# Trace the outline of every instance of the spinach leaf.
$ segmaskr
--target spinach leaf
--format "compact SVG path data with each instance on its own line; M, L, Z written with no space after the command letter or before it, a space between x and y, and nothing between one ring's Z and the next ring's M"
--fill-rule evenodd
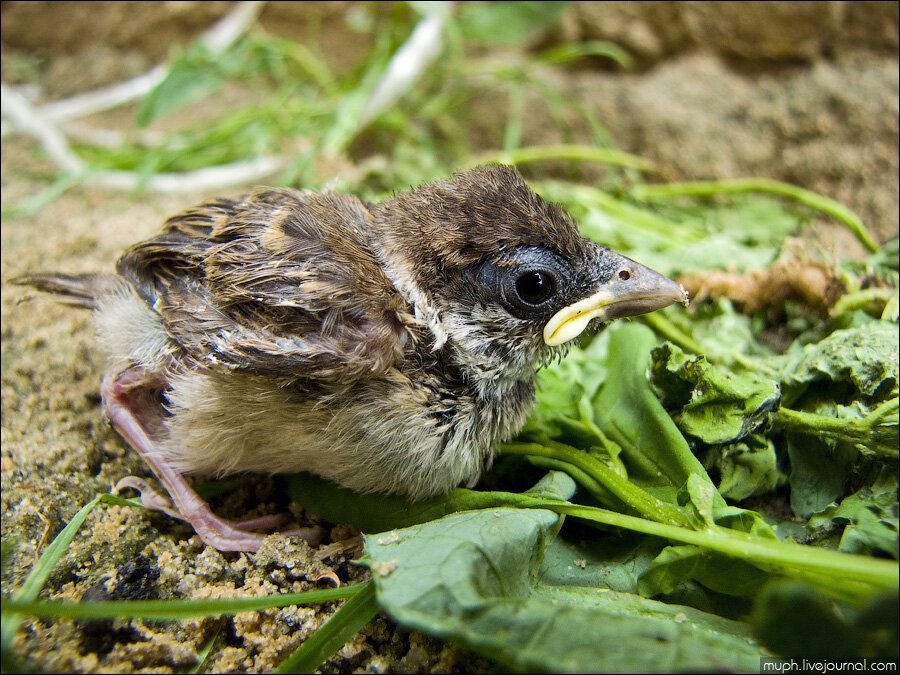
M455 514L397 532L390 538L371 534L366 541L381 606L390 617L405 626L460 643L514 671L591 672L633 672L719 669L750 670L756 668L761 653L743 624L688 607L671 605L615 590L601 584L595 563L572 557L571 546L555 538L560 519L550 511L500 508Z

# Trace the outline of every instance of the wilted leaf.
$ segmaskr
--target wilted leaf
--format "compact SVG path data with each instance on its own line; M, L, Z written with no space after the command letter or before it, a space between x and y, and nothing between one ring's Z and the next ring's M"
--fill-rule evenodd
M863 325L834 332L820 342L806 345L795 353L785 357L781 370L781 379L785 393L785 404L790 406L815 382L846 383L862 396L870 397L883 387L889 390L897 385L898 377L898 340L900 336L900 328L896 323L884 321L868 321Z
M810 522L810 527L818 527L830 522L845 526L839 549L852 553L872 553L878 551L889 554L896 559L900 556L898 537L898 496L897 475L891 470L886 470L881 472L881 477L874 485L864 487L853 494L843 499L839 505L816 515Z
M785 435L785 443L790 461L791 507L797 515L807 517L829 507L844 495L846 486L860 455L857 442L848 433L864 424L866 416L871 414L867 407L858 401L850 405L839 405L826 392L810 392L803 399L814 421L800 432L789 430ZM885 445L885 449L897 449L897 427L895 418L893 423L883 419L884 425L875 425L874 433L866 435L873 447ZM825 422L832 424L836 421L844 421L838 427L846 436L836 435L832 429L820 429L815 425Z
M790 461L790 470L789 479L791 488L790 501L793 512L802 517L808 517L827 508L842 496L852 466L858 453L848 444L835 444L815 436L790 434L787 442L787 448Z
M754 434L736 443L713 447L708 450L707 457L712 459L711 464L718 470L719 478L718 490L726 499L741 501L750 497L769 493L775 489L781 480L781 475L777 466L777 459L774 444L761 434Z
M710 445L736 442L755 432L768 423L770 414L778 407L781 393L777 382L750 371L738 373L715 367L708 362L704 356L689 356L672 343L665 343L653 352L652 374L654 383L663 393L663 402L681 408L674 418L682 431Z

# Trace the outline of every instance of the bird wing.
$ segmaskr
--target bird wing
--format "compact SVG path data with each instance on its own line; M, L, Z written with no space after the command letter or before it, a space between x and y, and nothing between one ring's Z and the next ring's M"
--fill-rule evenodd
M217 200L168 219L161 234L131 248L117 263L118 273L128 279L149 306L161 316L168 331L187 359L197 364L223 364L228 367L272 376L346 381L385 371L402 359L410 318L407 306L384 273L366 238L372 214L363 202L351 196L329 193L314 194L287 189L260 188L242 200Z

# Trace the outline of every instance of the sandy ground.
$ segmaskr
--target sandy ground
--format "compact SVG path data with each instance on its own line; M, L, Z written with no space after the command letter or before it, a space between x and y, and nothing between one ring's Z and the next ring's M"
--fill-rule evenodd
M789 179L848 202L866 218L881 240L898 235L898 91L896 58L857 57L763 74L737 72L719 59L689 55L635 76L576 70L561 77L570 94L598 110L624 148L659 160L666 179L753 175ZM147 475L141 461L102 420L97 390L103 363L93 344L89 313L58 305L7 282L18 274L40 270L85 271L108 270L125 247L155 232L165 217L212 195L139 196L76 187L31 216L3 219L2 232L2 536L16 544L3 580L7 589L20 583L42 550L80 507L126 474ZM258 555L222 555L202 545L186 526L136 508L100 507L90 517L47 585L50 597L91 598L210 597L317 588L331 572L346 584L363 578L366 572L349 562L359 552L349 544L318 551L273 537ZM192 666L201 647L213 637L219 641L207 669L217 672L265 671L314 631L335 608L326 606L244 614L228 620L196 620L166 626L137 621L88 625L69 621L25 623L15 646L42 670L65 672L171 672ZM327 672L403 672L483 670L488 666L462 651L396 627L380 617L325 667ZM4 139L0 173L3 207L17 204L46 188L52 170L26 139ZM218 511L227 517L288 509L276 479L249 478L235 481L232 491L214 502ZM557 140L538 115L530 116L525 140L542 143ZM859 251L841 229L818 221L836 250ZM341 526L330 529L331 541L347 541L355 533ZM312 514L296 514L304 522L316 522ZM489 137L497 131L472 129ZM486 96L485 110L496 104Z

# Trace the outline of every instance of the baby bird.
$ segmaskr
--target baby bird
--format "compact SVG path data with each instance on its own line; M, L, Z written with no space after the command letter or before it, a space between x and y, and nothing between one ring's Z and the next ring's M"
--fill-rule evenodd
M513 167L487 166L460 173L445 181L424 185L379 204L369 204L349 195L261 187L239 200L219 199L168 219L160 234L129 249L117 263L116 274L33 274L13 281L63 296L63 301L93 309L98 340L109 359L101 390L104 412L110 423L143 458L165 488L172 503L132 476L118 485L139 488L147 505L188 521L204 542L222 551L255 551L264 536L251 531L267 524L264 519L235 523L218 518L193 490L184 475L220 476L244 472L311 472L357 491L395 493L414 499L442 494L462 483L473 484L491 462L498 444L519 432L534 400L535 369L556 356L591 323L650 312L687 298L678 283L582 237L571 217L530 190Z

